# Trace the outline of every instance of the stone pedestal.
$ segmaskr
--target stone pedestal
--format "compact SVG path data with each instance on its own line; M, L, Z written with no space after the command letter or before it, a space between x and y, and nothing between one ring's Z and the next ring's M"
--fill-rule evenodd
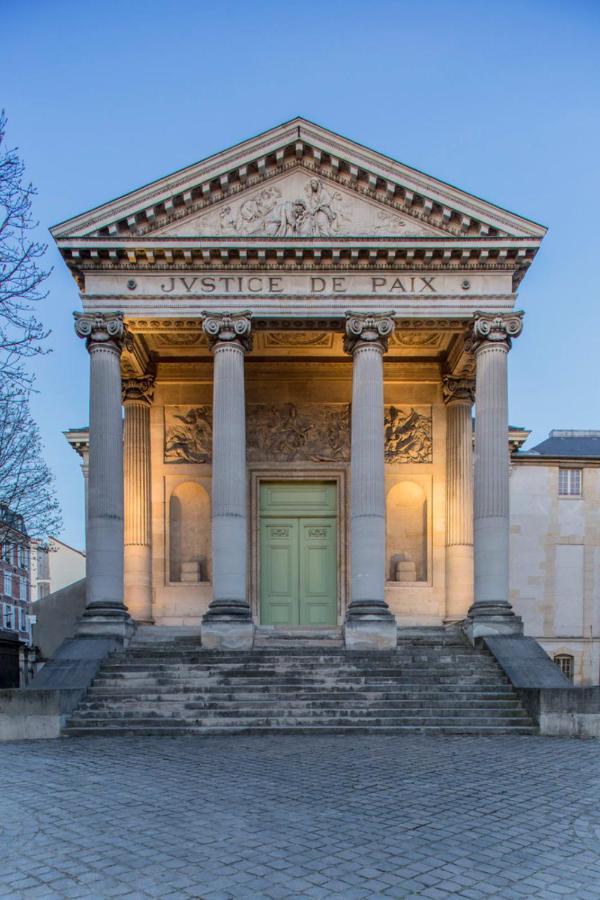
M497 315L478 314L473 321L471 346L476 358L476 410L474 488L474 532L475 598L468 615L467 632L472 641L484 635L522 633L522 620L515 615L509 602L509 465L507 375L507 359L512 337L518 336L522 329L522 313Z
M347 316L345 350L353 356L352 427L351 434L351 599L344 628L345 642L349 649L385 650L395 648L397 641L397 625L385 600L385 546L384 419L383 381L383 355L387 347L387 339L394 329L392 313L377 316L350 312Z
M446 620L456 622L465 618L474 598L473 551L473 456L472 407L476 385L472 379L449 376L444 377L444 398L447 408L446 471Z
M125 415L124 424L124 487L125 491L124 522L124 575L125 597L129 611L136 622L152 623L153 619L152 608L151 498L150 423L150 406L154 380L149 376L125 379L122 386Z
M89 314L75 313L75 332L85 339L90 356L90 396L89 455L86 584L86 609L78 627L79 635L113 637L126 642L135 628L124 603L123 454L123 431L121 405L120 353L127 336L122 314Z
M213 399L212 507L211 514L212 538L212 572L213 598L203 619L202 630L202 645L216 649L247 649L253 645L254 627L247 592L247 569L248 543L244 355L251 348L250 313L207 314L202 326L210 341L214 358Z

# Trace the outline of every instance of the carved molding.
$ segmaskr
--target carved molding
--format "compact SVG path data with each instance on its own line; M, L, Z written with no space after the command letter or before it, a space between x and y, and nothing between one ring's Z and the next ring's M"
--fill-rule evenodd
M470 334L467 344L467 349L475 354L482 346L491 344L504 345L509 350L512 343L512 338L519 336L523 326L523 312L504 314L494 314L476 313L473 320Z
M213 313L204 311L203 331L207 335L211 349L220 342L237 342L247 351L252 350L251 321L251 310L245 310L238 313Z
M88 351L95 345L105 345L110 344L121 353L124 347L132 345L132 340L124 320L124 316L122 312L108 313L90 313L74 312L74 325L77 336L85 339Z
M388 338L394 331L394 311L377 314L369 314L358 312L346 311L346 334L344 340L344 351L351 354L362 344L369 343L373 345L378 345L386 352L388 345Z
M331 349L333 345L334 337L333 333L319 332L298 332L291 331L287 332L267 332L261 335L261 343L264 349L285 347L286 348L324 348Z
M391 405L386 407L385 422L385 462L390 463L432 463L432 424L431 407L402 407Z
M449 375L443 377L443 393L444 401L447 405L453 402L468 402L473 405L475 398L475 381L473 378Z

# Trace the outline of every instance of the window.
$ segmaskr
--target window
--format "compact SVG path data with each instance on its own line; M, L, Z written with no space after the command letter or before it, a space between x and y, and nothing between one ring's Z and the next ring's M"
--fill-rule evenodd
M3 620L4 628L7 629L12 630L13 626L13 609L12 605L5 603L3 607Z
M574 657L569 654L562 653L554 656L554 661L564 675L572 681L574 674Z
M12 572L4 572L4 594L9 597L13 596L12 595Z
M23 576L19 576L19 600L27 602L28 598L28 590L27 579Z
M11 562L11 545L8 541L2 545L2 558L4 562L9 563Z
M559 471L559 496L575 496L580 497L582 494L582 469L571 469L561 468Z
M27 631L27 619L26 612L24 608L20 608L19 613L19 627L20 631Z

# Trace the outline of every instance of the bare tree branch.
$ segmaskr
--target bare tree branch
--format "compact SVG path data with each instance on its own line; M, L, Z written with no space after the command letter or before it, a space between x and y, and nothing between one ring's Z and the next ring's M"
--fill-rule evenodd
M40 267L39 262L46 252L46 245L32 239L32 232L38 226L32 216L32 200L36 193L32 185L24 182L25 168L16 148L9 148L5 146L6 116L3 111L0 115L0 380L31 388L33 377L24 367L24 360L45 352L43 344L49 333L35 316L35 304L48 295L42 287L51 271Z

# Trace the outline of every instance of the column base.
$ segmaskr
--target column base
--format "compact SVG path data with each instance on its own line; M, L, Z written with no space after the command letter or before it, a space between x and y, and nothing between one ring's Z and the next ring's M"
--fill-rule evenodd
M108 607L99 605L88 607L84 612L77 626L76 636L115 638L125 645L129 643L136 629L136 624L125 607Z
M473 644L477 639L485 636L504 635L523 635L523 625L521 617L516 615L509 605L490 603L474 604L469 610L464 626L465 633Z
M211 613L207 613L202 622L201 629L201 643L204 648L214 650L247 650L252 649L254 641L255 626L251 619L232 618L228 620L214 618L209 618Z
M395 618L388 611L388 616L375 616L368 618L364 616L357 616L353 617L349 615L344 624L344 641L347 650L388 651L396 649L397 643L397 626Z

